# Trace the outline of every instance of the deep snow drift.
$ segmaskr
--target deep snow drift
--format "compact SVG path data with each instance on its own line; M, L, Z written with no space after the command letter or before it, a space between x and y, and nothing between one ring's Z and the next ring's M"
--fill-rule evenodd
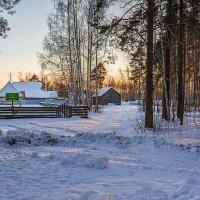
M69 119L30 119L0 120L0 199L35 199L100 200L146 200L150 199L155 200L200 200L200 130L197 124L199 118L194 119L188 114L185 127L181 127L177 126L164 128L159 132L154 133L150 131L139 133L139 121L141 113L138 110L137 106L131 105L125 105L123 106L113 106L105 108L101 114L91 113L89 119L82 119L78 117L74 117Z

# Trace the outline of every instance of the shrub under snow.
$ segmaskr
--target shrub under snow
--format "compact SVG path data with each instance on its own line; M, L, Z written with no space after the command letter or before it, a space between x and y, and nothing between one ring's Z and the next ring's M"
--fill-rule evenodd
M84 154L78 153L80 154L73 155L69 157L64 157L64 156L60 158L63 165L76 164L81 165L79 166L84 166L89 168L104 169L109 167L109 159L106 157L95 158L93 155L89 154Z
M109 194L101 194L95 191L88 191L84 193L80 198L80 200L115 200L114 197L113 197Z

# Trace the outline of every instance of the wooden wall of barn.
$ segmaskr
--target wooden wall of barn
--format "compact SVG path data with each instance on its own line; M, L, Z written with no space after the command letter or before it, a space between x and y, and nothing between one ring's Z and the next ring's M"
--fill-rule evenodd
M98 97L98 104L101 105L107 105L109 103L113 103L117 105L121 105L121 95L112 88L102 96ZM93 98L93 104L95 104L95 98Z

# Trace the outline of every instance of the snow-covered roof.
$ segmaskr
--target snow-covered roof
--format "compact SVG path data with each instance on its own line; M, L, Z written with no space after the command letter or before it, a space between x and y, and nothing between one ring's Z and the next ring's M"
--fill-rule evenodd
M42 82L13 82L12 85L19 91L35 90L41 90L42 88Z
M98 96L98 97L102 96L109 91L112 87L105 87L107 88L102 88L97 91L97 96L96 93L91 97L94 97Z
M9 82L1 89L0 93L0 97L6 97L6 93L21 93L11 84L13 83ZM20 95L21 97L21 94Z
M25 93L25 98L58 98L58 93L55 91L51 91L35 90L26 90Z
M55 91L46 91L42 90L42 83L40 82L12 82L14 83L8 82L2 89L0 92L0 97L5 97L6 95L6 93L20 93L21 98L22 96L23 95L19 92L24 92L25 94L25 98L43 98L41 99L50 98L58 98L58 93Z

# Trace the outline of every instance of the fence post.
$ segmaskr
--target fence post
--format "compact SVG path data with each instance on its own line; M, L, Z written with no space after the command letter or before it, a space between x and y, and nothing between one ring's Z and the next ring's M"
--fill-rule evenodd
M66 106L64 102L64 119L66 116Z
M62 116L62 106L63 105L59 106L58 113L58 117L61 118Z
M61 108L61 117L65 116L64 115L64 105L62 103Z
M71 106L67 105L67 111L66 109L67 114L67 116L68 118L70 114L69 113L69 107Z
M69 117L72 117L72 106L69 106Z
M56 108L56 112L57 118L59 118L60 106Z
M12 118L14 118L14 104L12 99L12 106L11 110L12 112Z
M87 117L87 107L85 107L85 117Z

